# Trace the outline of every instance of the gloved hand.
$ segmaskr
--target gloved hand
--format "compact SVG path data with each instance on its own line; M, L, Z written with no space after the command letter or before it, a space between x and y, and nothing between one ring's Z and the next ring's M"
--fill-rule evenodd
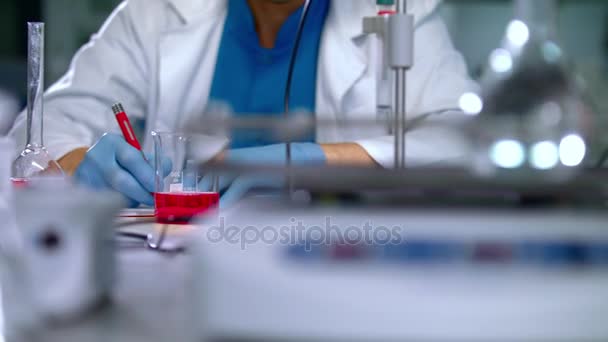
M284 187L286 181L284 177L278 177L275 175L242 175L238 176L226 174L221 174L219 182L219 192L224 192L219 203L221 208L227 208L233 205L250 191L255 188L262 188L279 189ZM254 166L282 166L286 165L286 144L279 144L260 147L237 149L227 151L224 157L224 162L233 165L245 166L249 165ZM292 165L296 166L319 165L324 165L326 162L326 157L322 149L319 145L311 143L292 143ZM208 175L202 180L201 188L211 189L212 177Z
M105 189L113 189L124 195L130 202L130 207L135 207L141 204L154 205L153 193L155 189L155 169L150 163L154 162L153 155L147 154L148 164L139 151L127 143L123 137L119 135L106 133L88 152L74 174L77 182L98 190ZM171 164L168 160L163 162L163 170L167 175L171 169Z

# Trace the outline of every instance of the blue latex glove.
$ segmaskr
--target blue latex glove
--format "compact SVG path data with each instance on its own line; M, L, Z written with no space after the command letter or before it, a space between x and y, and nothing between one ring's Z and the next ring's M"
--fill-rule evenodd
M87 153L74 175L77 182L97 190L112 189L124 195L130 202L131 208L142 204L150 206L154 205L153 193L155 189L155 168L145 160L139 151L127 143L123 137L119 135L106 133ZM171 164L168 160L163 162L163 170L167 175L171 169ZM148 161L153 164L154 159L153 155L146 154Z
M238 176L225 174L221 174L219 182L219 192L224 192L220 201L220 208L226 208L233 205L251 190L255 188L262 188L279 189L285 187L285 181L284 177L257 175L242 175ZM282 166L286 165L286 144L279 144L260 147L237 149L227 151L224 160L227 164L241 165L245 166L249 165L256 166ZM308 143L292 143L292 165L298 166L317 165L324 165L326 162L326 157L322 149L318 144ZM201 188L211 188L211 176L206 176L202 181Z

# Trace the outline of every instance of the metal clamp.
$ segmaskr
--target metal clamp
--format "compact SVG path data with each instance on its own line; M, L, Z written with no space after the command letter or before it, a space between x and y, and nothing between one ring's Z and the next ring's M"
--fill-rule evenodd
M394 125L393 132L395 136L395 169L405 169L406 145L405 139L407 116L406 112L407 87L406 73L413 66L414 34L414 17L407 14L407 4L406 0L397 0L397 13L391 15L387 15L372 17L366 17L363 21L363 32L369 34L377 34L384 43L384 72L388 72L389 69L395 71L395 95L393 107L394 117Z

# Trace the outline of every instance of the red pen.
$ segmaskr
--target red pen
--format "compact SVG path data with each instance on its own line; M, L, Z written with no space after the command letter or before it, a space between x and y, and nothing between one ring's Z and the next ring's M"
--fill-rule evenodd
M141 152L144 159L147 161L147 159L135 134L129 119L121 103L117 103L112 106L112 108L119 126L126 141L132 146Z

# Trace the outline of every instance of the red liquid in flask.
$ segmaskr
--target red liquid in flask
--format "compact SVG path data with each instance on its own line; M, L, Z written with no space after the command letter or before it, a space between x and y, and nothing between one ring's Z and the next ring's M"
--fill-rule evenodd
M11 178L11 181L13 185L13 187L18 188L22 188L27 186L28 184L28 180L25 178Z
M155 213L157 222L164 224L188 224L194 217L211 211L217 209L219 202L219 193L211 192L203 193L155 193Z

